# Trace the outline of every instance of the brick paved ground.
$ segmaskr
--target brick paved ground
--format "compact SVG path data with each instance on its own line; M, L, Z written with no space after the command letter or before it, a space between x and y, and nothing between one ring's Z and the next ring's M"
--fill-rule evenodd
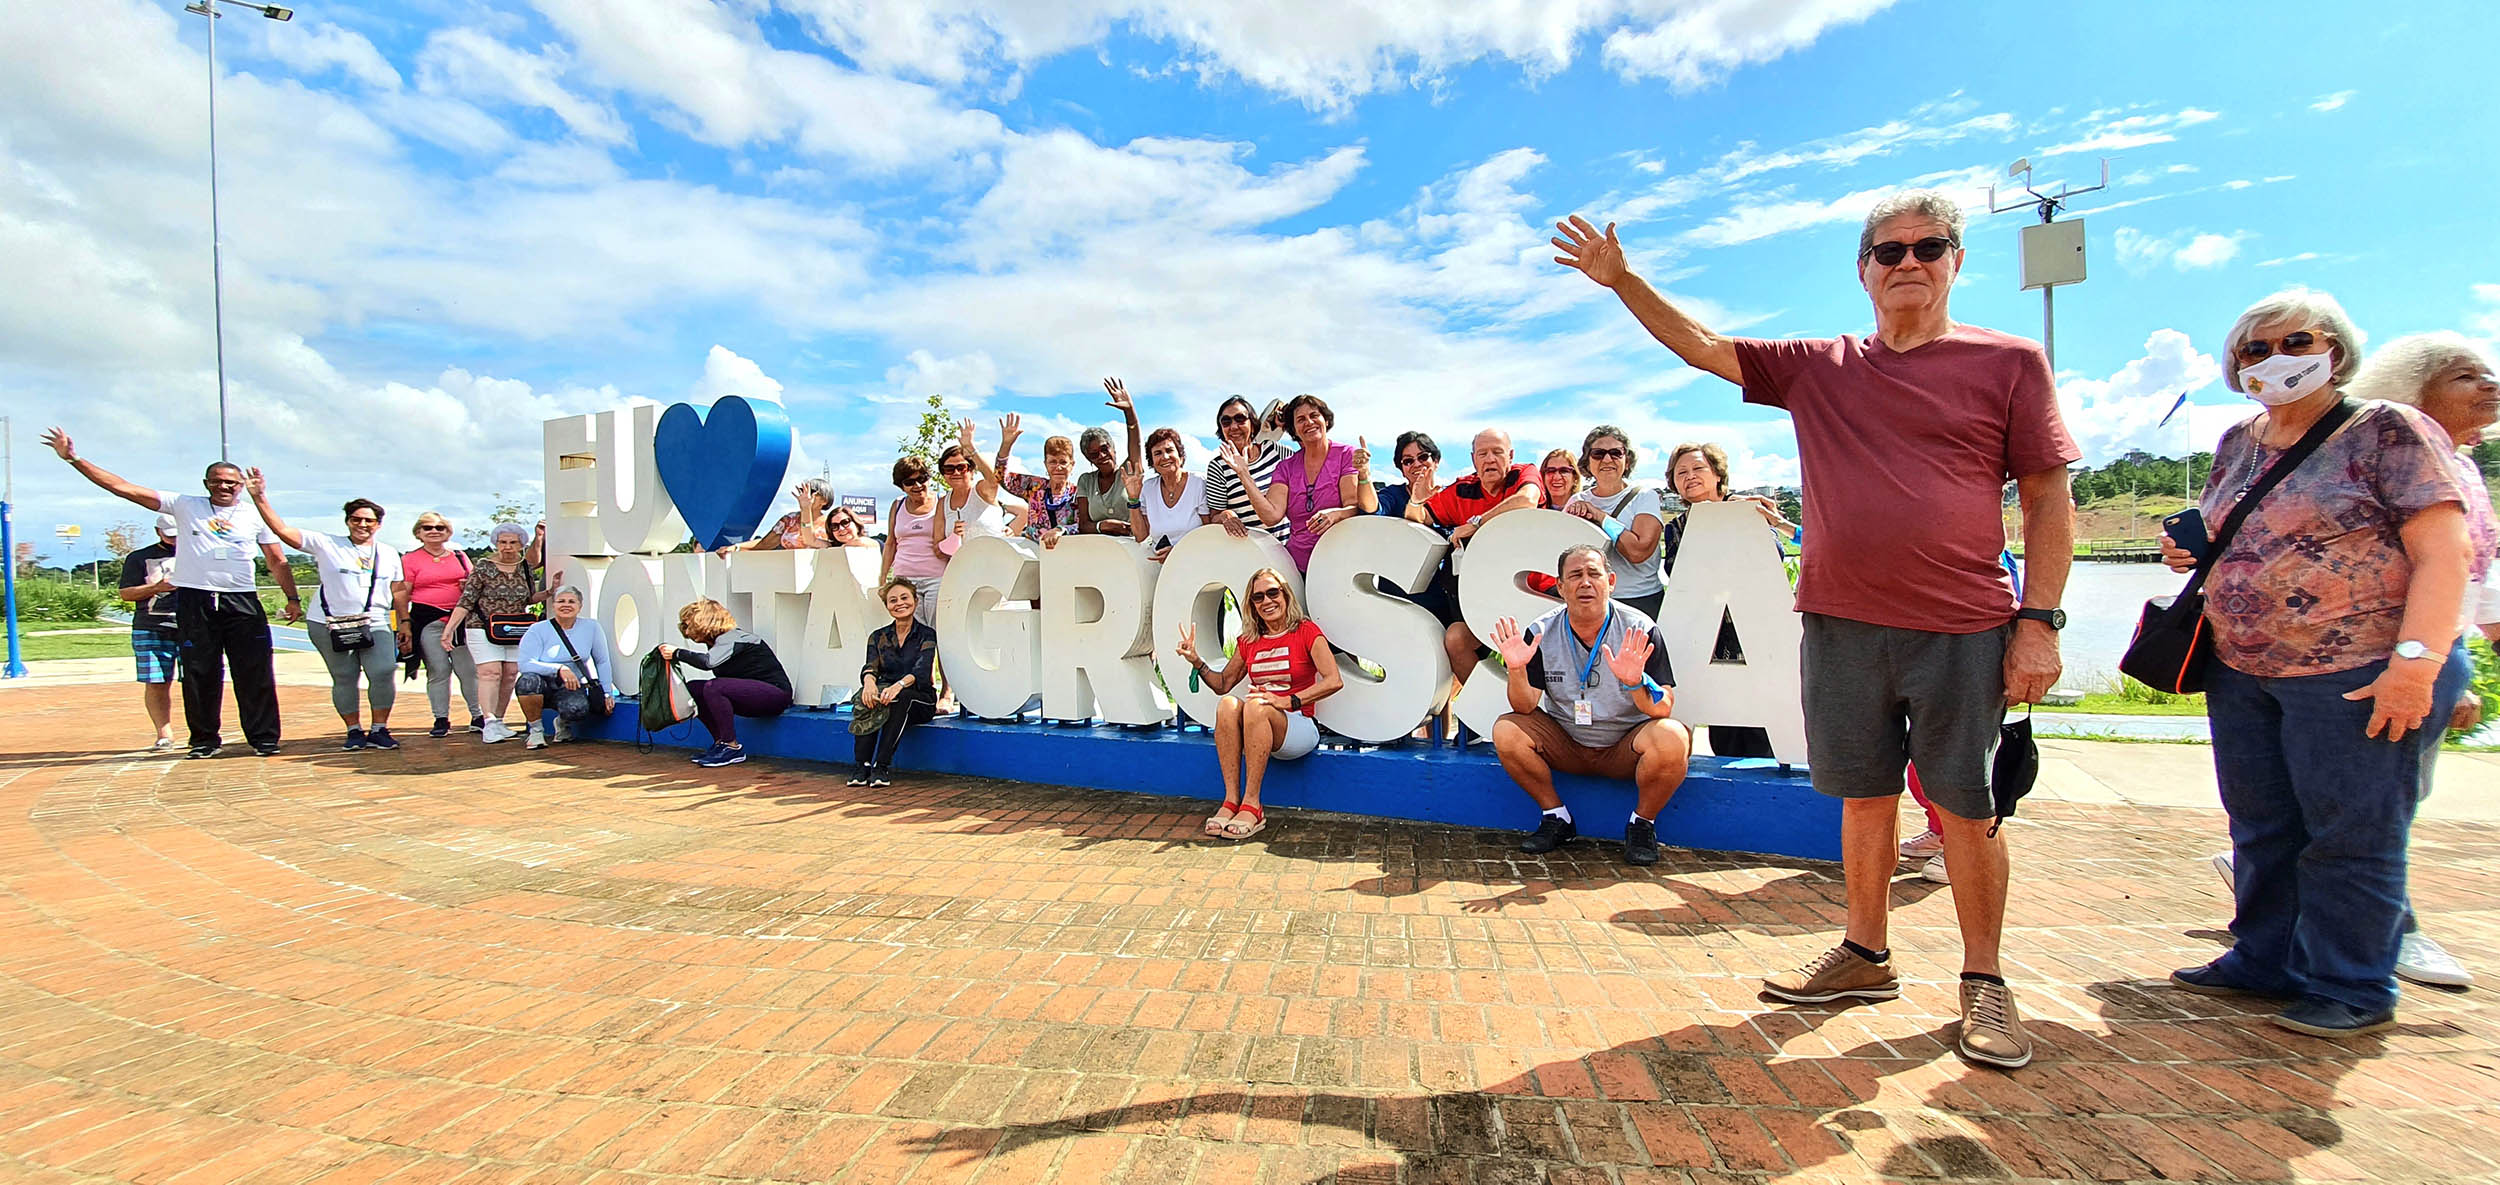
M2500 1024L2488 993L2410 993L2398 1032L2345 1049L2274 1030L2250 1011L2152 986L2165 969L2211 957L2223 917L2213 812L2052 804L2013 831L2020 874L2008 950L2043 1053L2015 1075L1966 1068L1949 1053L1954 961L1949 893L1904 880L1894 941L1912 985L1898 1003L1842 1010L1771 1008L1752 985L1824 945L1842 913L1834 867L1686 854L1636 873L1593 844L1541 861L1513 854L1515 836L1302 816L1238 847L1195 840L1198 805L985 782L847 790L821 769L758 764L714 773L619 745L524 752L415 738L400 755L310 752L321 693L289 689L296 754L199 762L94 753L86 735L130 735L126 687L0 695L0 1180L646 1182L752 1178L870 1182L1699 1182L1897 1178L2490 1180L2500 1169ZM2435 932L2485 973L2500 972L2500 830L2440 822L2417 836L2418 895Z

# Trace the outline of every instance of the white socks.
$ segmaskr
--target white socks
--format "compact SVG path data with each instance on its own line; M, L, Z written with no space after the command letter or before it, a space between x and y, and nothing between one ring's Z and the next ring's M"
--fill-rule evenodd
M1554 817L1568 824L1574 822L1567 806L1559 806L1542 812L1545 816Z

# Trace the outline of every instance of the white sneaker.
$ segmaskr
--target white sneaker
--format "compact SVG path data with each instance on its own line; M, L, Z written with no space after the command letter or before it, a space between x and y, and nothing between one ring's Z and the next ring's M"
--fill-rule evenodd
M2473 976L2438 943L2426 934L2417 931L2403 934L2394 971L2399 977L2418 984L2465 989L2473 984Z
M1944 857L1940 854L1927 859L1920 869L1921 878L1929 882L1939 884L1947 884L1951 883Z
M1905 859L1923 859L1940 855L1945 847L1941 835L1933 830L1925 830L1902 842L1899 847L1900 856Z
M2236 877L2234 855L2232 851L2227 850L2212 857L2211 864L2222 878L2227 892L2236 895Z
M481 741L488 744L497 743L511 739L513 732L505 722L497 718L489 718L481 733Z
M537 726L531 726L526 733L524 748L528 750L535 750L544 748L548 742L544 733Z

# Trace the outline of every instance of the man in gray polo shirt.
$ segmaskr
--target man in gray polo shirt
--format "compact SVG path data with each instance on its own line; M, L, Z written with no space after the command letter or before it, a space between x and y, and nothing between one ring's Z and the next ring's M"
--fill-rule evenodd
M1545 813L1538 830L1520 846L1526 853L1549 853L1578 834L1570 813L1553 786L1553 770L1634 781L1638 802L1625 830L1625 859L1635 866L1658 861L1654 821L1687 774L1692 736L1684 724L1668 718L1673 709L1672 674L1664 641L1653 621L1636 608L1611 599L1616 577L1601 548L1582 544L1561 554L1555 571L1563 603L1523 631L1511 617L1495 622L1492 639L1506 666L1510 711L1498 720L1490 736L1504 768Z

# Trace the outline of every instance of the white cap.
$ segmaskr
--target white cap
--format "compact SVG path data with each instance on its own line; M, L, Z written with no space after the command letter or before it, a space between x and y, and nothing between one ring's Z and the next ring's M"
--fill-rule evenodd
M170 514L161 513L156 517L155 528L159 533L173 533L177 528L177 520Z

